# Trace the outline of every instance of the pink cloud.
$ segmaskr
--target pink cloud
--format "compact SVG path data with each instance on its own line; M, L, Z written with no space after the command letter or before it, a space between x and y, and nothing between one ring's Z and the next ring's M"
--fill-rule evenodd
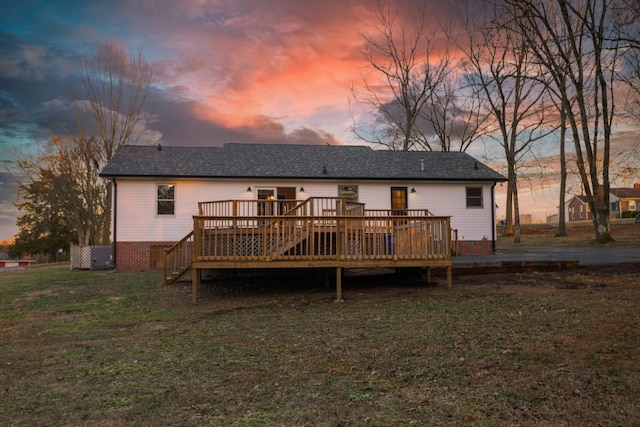
M182 94L199 104L194 113L200 118L239 127L264 124L255 117L277 117L285 119L286 127L304 127L319 107L332 106L343 113L348 110L347 96L351 82L358 78L363 63L356 50L360 43L361 17L369 3L365 1L345 1L331 0L320 3L289 1L215 1L211 2L189 1L177 4L147 0L127 4L128 12L143 20L138 24L147 30L156 29L152 35L154 49L170 51L171 59L157 62L158 73L167 85L185 87L189 90Z

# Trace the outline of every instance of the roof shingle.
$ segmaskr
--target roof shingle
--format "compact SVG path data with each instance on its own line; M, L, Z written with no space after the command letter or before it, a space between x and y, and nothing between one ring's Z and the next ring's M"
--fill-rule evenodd
M364 179L469 181L505 181L505 177L465 153L453 152L381 151L362 146L296 145L282 144L247 144L233 143L218 147L194 147L122 146L101 172L101 177L176 177L209 178L277 178L316 179Z

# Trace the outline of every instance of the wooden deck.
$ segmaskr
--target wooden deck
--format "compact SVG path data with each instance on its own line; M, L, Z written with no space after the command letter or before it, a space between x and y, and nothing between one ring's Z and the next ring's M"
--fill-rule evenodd
M450 218L431 215L427 210L366 210L363 204L350 202L343 198L311 198L303 201L281 200L257 200L245 201L235 200L199 203L199 215L193 217L194 223L193 231L165 253L165 283L169 282L187 270L192 269L193 303L197 300L200 271L206 269L268 268L308 268L317 267L336 268L336 299L341 300L341 274L343 268L364 267L440 267L447 269L447 286L451 286L452 247Z

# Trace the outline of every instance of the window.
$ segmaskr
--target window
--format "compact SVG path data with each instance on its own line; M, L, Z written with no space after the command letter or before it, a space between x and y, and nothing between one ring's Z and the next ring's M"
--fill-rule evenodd
M483 191L482 187L466 187L466 204L467 208L483 208Z
M175 211L175 185L171 184L157 184L157 215L174 215Z
M630 200L629 203L629 210L632 211L636 211L636 200Z
M611 202L610 205L610 210L613 211L617 211L617 203L615 202Z
M352 202L358 202L358 186L356 185L338 185L338 197L346 197Z

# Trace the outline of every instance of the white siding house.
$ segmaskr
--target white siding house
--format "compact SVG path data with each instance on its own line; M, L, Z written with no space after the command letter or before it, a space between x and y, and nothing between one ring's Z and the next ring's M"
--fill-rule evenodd
M121 148L100 174L114 184L113 235L116 265L119 270L137 270L158 267L157 255L164 247L180 240L193 229L193 216L198 214L198 202L225 200L252 200L272 196L276 199L304 200L311 197L333 197L346 195L365 205L366 209L427 209L435 216L450 216L452 229L457 229L458 252L462 254L491 253L495 248L495 206L493 189L497 182L504 181L504 177L466 154L457 152L403 152L377 151L367 147L260 144L227 144L222 147L194 147L126 146Z

